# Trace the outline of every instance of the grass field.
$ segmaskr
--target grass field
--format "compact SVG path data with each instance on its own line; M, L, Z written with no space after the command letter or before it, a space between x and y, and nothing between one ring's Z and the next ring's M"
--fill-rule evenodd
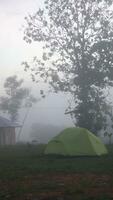
M13 200L53 200L72 200L76 199L85 200L93 199L98 200L109 200L113 199L113 146L108 147L109 149L109 155L100 157L63 157L45 156L43 153L45 145L39 145L35 146L27 145L19 145L11 147L0 148L0 200L6 200L4 199Z

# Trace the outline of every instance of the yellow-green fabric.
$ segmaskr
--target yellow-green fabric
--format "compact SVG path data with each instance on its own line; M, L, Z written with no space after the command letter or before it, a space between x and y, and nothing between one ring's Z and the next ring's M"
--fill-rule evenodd
M97 137L92 133L86 129L82 128L68 128L64 130L50 141L47 145L46 149L45 150L45 154L53 154L69 156L93 156L97 155L99 156L105 154L109 153L108 152L105 146L100 140L98 137Z

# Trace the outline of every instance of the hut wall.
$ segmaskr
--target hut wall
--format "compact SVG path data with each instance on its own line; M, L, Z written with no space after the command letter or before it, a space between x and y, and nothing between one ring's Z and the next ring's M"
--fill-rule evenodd
M8 128L0 128L0 145L14 145L15 143L15 128L14 127L10 127Z
M11 145L14 145L15 143L15 128L9 128L10 130L9 129L10 136L9 140Z
M2 128L0 128L0 145L4 145L4 129Z

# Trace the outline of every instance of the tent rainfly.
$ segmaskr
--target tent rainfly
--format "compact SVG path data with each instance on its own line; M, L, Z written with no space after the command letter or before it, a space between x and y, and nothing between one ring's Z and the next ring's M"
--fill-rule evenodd
M100 156L108 153L108 152L105 146L100 140L99 138L85 128L76 128L72 127L74 128L68 128L64 130L50 141L49 141L45 150L45 154L52 154L68 156Z

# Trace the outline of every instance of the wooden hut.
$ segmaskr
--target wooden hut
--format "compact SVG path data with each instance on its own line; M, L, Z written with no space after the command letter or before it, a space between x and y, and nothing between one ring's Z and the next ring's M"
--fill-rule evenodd
M20 125L16 123L13 123L9 120L5 118L0 116L0 146L7 145L14 145L16 142L16 137L15 128L20 127Z

